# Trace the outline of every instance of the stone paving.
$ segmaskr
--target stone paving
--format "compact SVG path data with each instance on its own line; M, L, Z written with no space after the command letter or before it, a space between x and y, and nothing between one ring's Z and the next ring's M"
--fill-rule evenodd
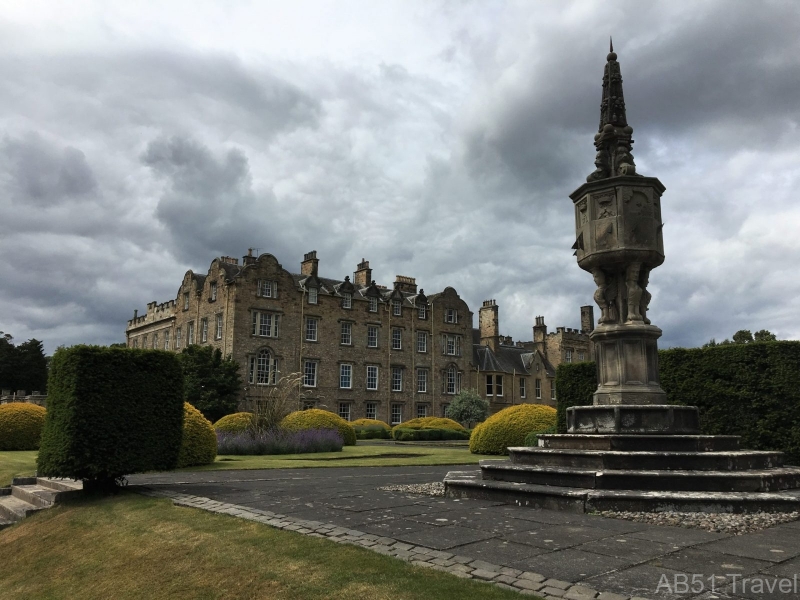
M800 523L795 522L740 536L617 520L591 515L532 509L483 501L431 497L376 490L385 485L440 481L451 467L378 467L240 471L184 472L131 476L130 481L140 492L172 498L175 503L244 518L291 531L357 545L425 567L447 571L461 577L478 579L534 596L574 600L626 600L630 598L770 600L800 597Z

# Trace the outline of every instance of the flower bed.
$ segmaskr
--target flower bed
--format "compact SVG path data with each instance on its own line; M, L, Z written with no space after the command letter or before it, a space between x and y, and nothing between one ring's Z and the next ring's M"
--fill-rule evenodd
M290 431L278 429L273 429L262 433L217 431L217 451L219 455L268 455L314 453L319 452L337 452L342 450L344 444L342 437L337 431L329 429L309 429L297 431Z

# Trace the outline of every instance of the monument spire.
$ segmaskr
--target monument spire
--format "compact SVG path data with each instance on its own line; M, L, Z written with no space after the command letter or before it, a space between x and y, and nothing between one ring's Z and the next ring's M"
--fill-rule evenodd
M635 165L631 151L633 141L631 136L633 131L627 121L620 66L613 48L613 41L610 37L609 51L603 77L600 122L595 141L597 152L595 163L597 169L587 177L587 181L594 181L620 175L636 175Z

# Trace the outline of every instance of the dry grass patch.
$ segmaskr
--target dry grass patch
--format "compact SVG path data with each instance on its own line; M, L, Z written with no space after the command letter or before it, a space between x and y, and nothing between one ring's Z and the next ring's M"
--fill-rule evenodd
M71 599L115 598L182 599L284 599L361 598L393 600L442 598L477 599L518 599L516 593L428 569L424 569L359 548L273 529L264 525L187 508L174 507L169 501L122 493L116 497L85 499L40 512L0 534L0 597Z

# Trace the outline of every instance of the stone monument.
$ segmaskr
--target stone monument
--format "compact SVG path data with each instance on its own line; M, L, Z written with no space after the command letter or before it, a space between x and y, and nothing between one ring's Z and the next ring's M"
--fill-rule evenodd
M480 471L449 472L444 481L447 496L499 500L527 506L578 511L605 510L739 512L800 510L800 468L784 466L782 452L739 450L739 437L701 435L697 407L669 405L659 382L657 344L662 331L648 319L650 272L664 262L660 199L666 189L658 179L638 174L632 154L632 128L627 122L620 67L612 45L605 65L599 129L595 136L596 168L571 196L574 206L576 240L573 246L579 267L591 273L597 287L593 297L600 309L599 324L589 336L594 343L598 382L592 405L567 408L568 434L539 435L539 447L509 447L509 461L487 460L480 462Z

